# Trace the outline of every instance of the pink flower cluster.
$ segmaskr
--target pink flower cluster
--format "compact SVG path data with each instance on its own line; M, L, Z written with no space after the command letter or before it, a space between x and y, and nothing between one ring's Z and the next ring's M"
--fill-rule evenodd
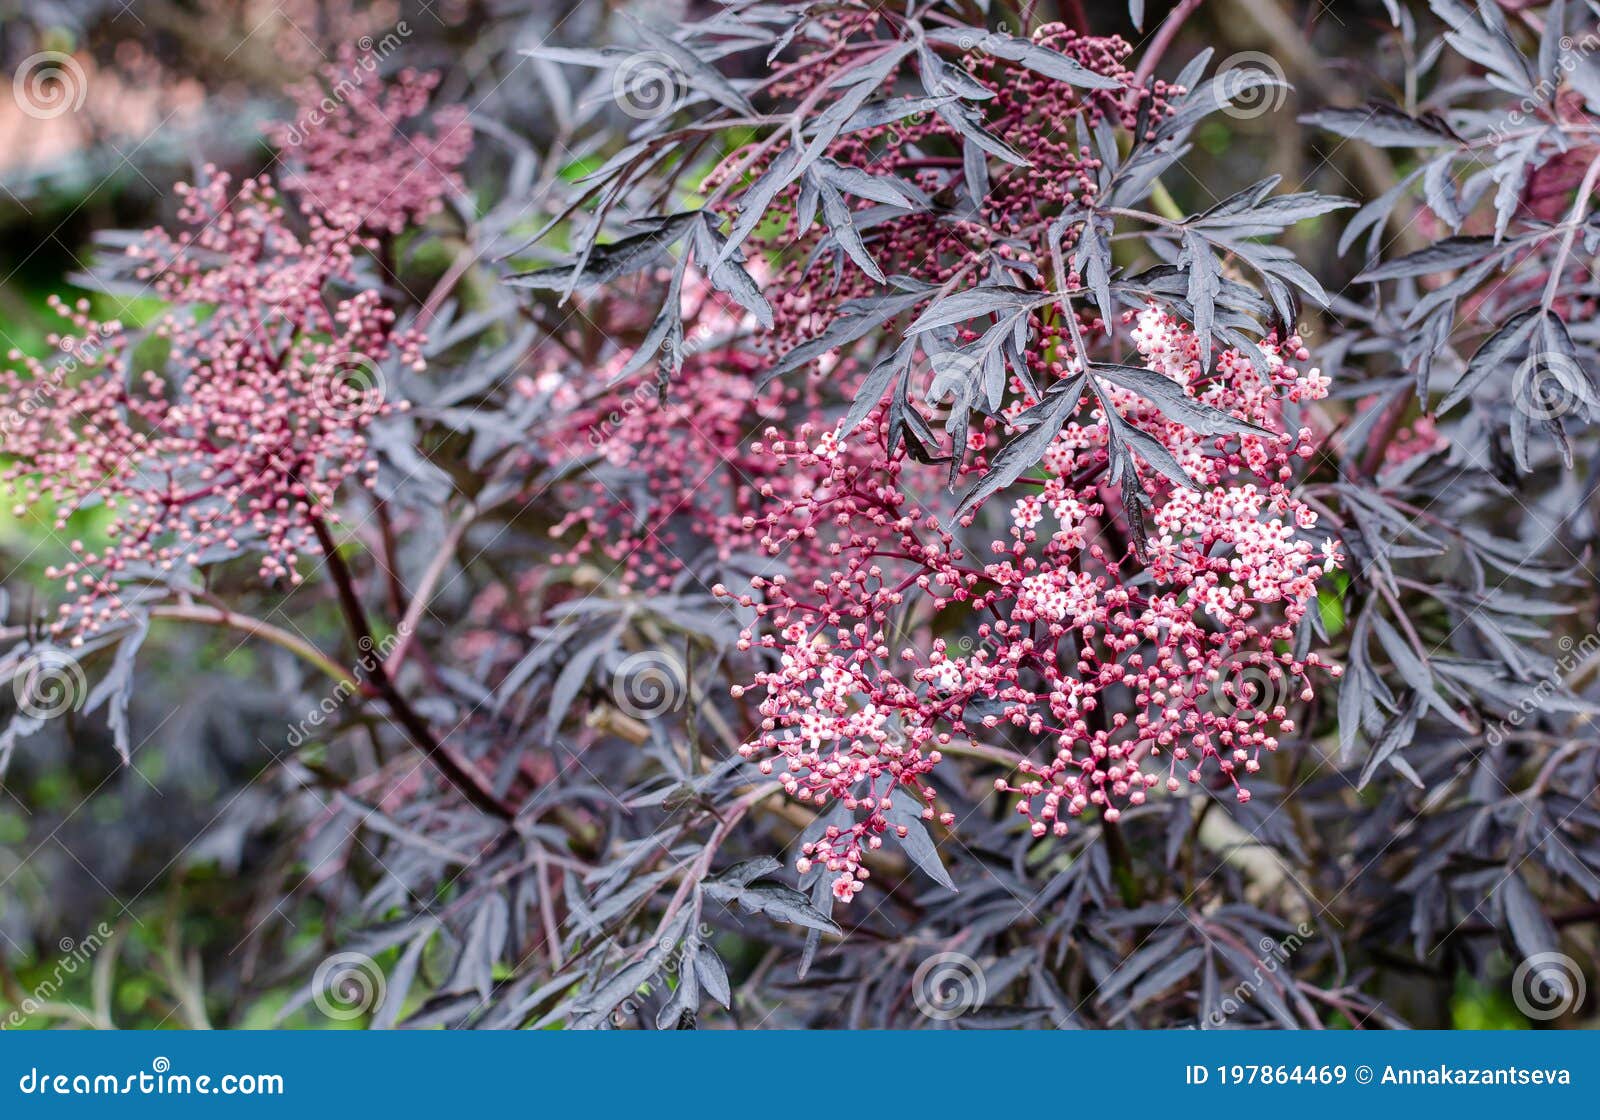
M581 477L567 489L569 512L550 530L555 538L571 537L570 547L551 558L554 563L577 564L589 557L601 561L623 590L663 591L698 565L692 562L709 543L723 562L750 545L741 527L764 503L760 485L769 480L770 462L749 448L749 437L763 425L781 420L794 393L776 382L759 391L755 386L764 361L745 344L750 324L739 308L703 282L688 283L683 298L686 334L682 367L664 387L649 377L612 384L634 354L624 350L595 369L572 369L561 359L521 386L528 395L546 394L561 415L542 443L552 460L583 462Z
M465 190L458 170L471 148L472 135L465 111L458 106L443 107L429 118L430 127L418 127L438 80L437 74L405 70L386 80L377 75L377 59L346 46L322 74L322 80L309 82L296 91L297 119L268 127L268 137L286 157L285 190L298 195L307 214L320 213L329 223L376 234L397 234L441 211L447 198Z
M1288 706L1313 695L1312 675L1324 662L1288 652L1296 626L1315 600L1317 578L1341 562L1335 542L1314 537L1317 514L1292 494L1293 461L1314 453L1311 429L1284 430L1285 406L1326 396L1326 379L1289 363L1306 358L1297 338L1264 344L1270 370L1260 375L1242 353L1227 351L1204 374L1192 330L1154 307L1128 317L1129 335L1145 367L1175 382L1189 397L1266 428L1271 435L1203 439L1125 388L1102 386L1118 414L1158 439L1200 488L1180 488L1152 470L1141 481L1152 503L1148 550L1137 556L1118 492L1107 480L1111 426L1091 396L1053 441L986 560L970 556L902 480L909 468L900 456L883 463L884 417L875 415L878 464L867 467L829 432L812 445L773 440L770 451L814 483L767 516L764 543L775 555L789 540L825 532L833 570L803 583L778 576L735 598L762 619L743 644L773 650L777 667L756 674L763 730L743 749L794 796L821 806L839 801L861 817L806 848L801 864L823 863L835 876L835 896L845 900L862 888L864 856L890 827L890 798L899 786L917 791L925 819L941 819L927 774L961 744L1009 733L1037 746L997 788L1015 795L1034 836L1065 832L1067 819L1094 808L1111 822L1163 781L1169 791L1214 777L1249 799L1241 781L1294 725ZM898 639L915 619L926 633L943 635L924 648Z
M454 162L411 179L400 171L416 158L403 153L382 163L387 193L375 202L372 154L360 146L339 163L338 136L309 138L295 213L265 177L239 181L209 166L200 185L178 184L180 231L154 230L128 250L138 276L170 307L144 329L91 319L88 304L57 305L73 330L52 340L62 359L45 363L13 352L19 370L0 371L0 400L29 403L9 413L4 480L16 494L18 514L46 500L60 532L82 508L102 504L112 515L102 548L72 540L73 558L50 572L75 597L61 604L57 630L76 643L129 615L127 583L180 579L197 566L244 552L258 554L261 578L299 582L296 561L312 540L314 519L336 522L335 495L347 481L369 482L376 469L364 433L373 420L405 405L384 398L384 366L422 369L421 335L400 326L365 264L379 244L373 233L434 211L453 182ZM410 78L387 108L414 115L428 83ZM466 150L458 143L432 152L458 162ZM57 376L62 361L73 366L71 376Z
M592 369L551 347L552 360L518 382L520 393L547 401L557 418L538 445L550 461L582 464L561 490L567 511L550 532L567 544L549 559L557 565L597 561L622 591L665 591L706 570L704 550L711 549L717 568L729 569L763 551L768 512L774 507L805 500L816 480L791 468L780 446L769 448L756 436L800 423L811 435L828 424L827 391L851 387L861 374L854 360L823 362L826 372L798 386L783 378L759 385L768 360L752 344L753 318L702 279L691 279L683 288L684 353L682 367L663 385L648 376L612 384L634 355L625 349ZM782 561L793 572L826 572L832 562L813 534L795 533L782 547ZM863 470L876 470L879 457L865 444L854 452ZM588 308L616 325L627 310Z
M1341 562L1335 543L1316 536L1317 515L1291 492L1295 462L1314 453L1314 433L1285 417L1328 391L1297 338L1265 341L1266 369L1233 350L1202 364L1193 331L1152 305L1118 324L1142 363L1193 399L1264 428L1266 435L1202 438L1132 392L1105 381L1079 407L1019 489L1001 536L974 553L940 524L945 468L923 468L888 446L889 407L881 401L853 434L836 431L840 405L858 390L866 367L849 351L820 360L802 385L754 387L769 357L822 332L850 299L882 292L861 268L845 267L825 279L812 273L819 229L757 239L777 328L762 335L716 297L685 295L686 329L721 341L693 347L661 397L654 384L602 389L627 363L626 351L601 370L542 374L537 388L567 409L551 455L587 446L596 467L555 532L578 535L561 563L596 555L621 568L627 588L663 589L694 569L688 547L709 542L721 556L763 552L777 572L736 593L720 583L712 590L757 615L739 643L772 659L737 696L758 695L759 729L741 751L796 798L821 808L840 803L855 819L805 846L799 868L826 867L841 901L862 890L865 854L908 825L891 811L897 791L911 791L924 819L951 824L928 777L951 752L1011 759L1013 774L998 780L1035 836L1065 832L1067 819L1094 810L1113 822L1157 785L1208 782L1249 798L1243 780L1295 725L1288 709L1312 695L1320 657L1292 655L1294 631L1317 596L1316 580ZM1077 146L1071 118L1151 128L1170 112L1168 86L1138 87L1122 64L1128 44L1045 26L1034 39L1124 83L1122 90L1087 92L975 53L968 66L994 95L983 102L986 127L1034 160L1030 168L997 172L981 214L874 215L868 249L881 269L932 284L973 284L1003 267L1007 282L1048 271L1052 217L1097 192L1095 158ZM826 153L837 166L900 177L931 197L953 190L968 172L955 129L934 115L844 135ZM1198 488L1179 487L1153 467L1143 473L1148 541L1143 550L1109 471L1113 426L1097 400L1154 438ZM1030 316L1027 361L1032 385L1045 389L1083 373L1082 345L1110 343L1113 327L1083 312L1070 327L1057 314ZM1000 417L976 419L954 454L958 480L977 480L1035 390L1015 376ZM834 50L872 50L871 17L848 13L835 19ZM797 98L827 80L830 52L789 79ZM913 405L935 429L945 406ZM712 179L713 189L742 162L736 153ZM769 152L740 173L759 174L774 156ZM780 204L799 210L799 189Z
M694 568L692 553L709 541L721 561L758 546L767 508L805 500L814 480L791 469L781 448L749 443L760 431L822 430L839 395L852 395L865 371L850 355L823 358L803 386L753 388L769 357L823 330L847 300L875 292L871 279L853 268L824 281L808 270L808 256L821 234L813 230L792 245L774 233L751 258L776 313L776 330L753 334L750 318L702 281L691 281L682 296L688 355L662 394L642 380L607 388L633 355L627 348L596 369L574 369L563 355L525 384L528 395L546 394L564 415L544 448L558 461L589 458L579 493L553 531L573 543L553 559L570 564L594 555L616 570L623 588L665 589ZM1039 28L1033 39L1127 85L1119 91L1088 91L1005 64L975 49L967 62L994 96L983 104L995 133L1036 155L1036 167L995 181L981 220L948 222L928 214L911 214L874 224L871 251L884 269L939 284L976 260L978 277L990 272L989 257L976 251L1000 238L1032 249L1002 243L998 253L1021 264L1049 258L1047 226L1060 207L1093 196L1097 160L1051 137L1072 134L1071 119L1080 116L1088 128L1104 118L1131 128L1143 112L1148 128L1168 114L1171 89L1159 81L1142 88L1122 63L1132 49L1121 38L1092 38L1053 23ZM932 196L946 190L963 167L960 156L928 157L929 148L958 151L963 140L944 119L931 115L846 134L828 147L836 164L900 176ZM796 529L783 544L783 561L797 574L828 571L831 559L813 546L815 535ZM871 30L879 16L844 12L823 22L835 30L835 48ZM826 77L831 53L821 49L822 68L805 67L773 92L801 96ZM883 468L869 445L857 445L849 452L866 476ZM626 333L628 309L593 310L620 333ZM714 187L740 162L737 153L709 178ZM796 208L799 188L788 189L786 206Z

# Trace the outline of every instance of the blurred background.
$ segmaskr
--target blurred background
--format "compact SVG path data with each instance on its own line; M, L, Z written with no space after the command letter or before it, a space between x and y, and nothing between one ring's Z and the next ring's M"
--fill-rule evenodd
M131 722L150 742L124 767L100 716L69 714L17 745L0 785L0 1025L269 1026L291 989L285 962L295 945L313 946L330 919L318 890L339 862L310 877L304 871L321 863L294 826L293 789L314 757L283 757L285 719L305 706L293 668L223 635L168 625L142 659ZM346 45L384 57L386 68L439 69L445 77L437 101L470 105L475 116L535 141L553 127L540 77L516 51L543 41L584 43L599 34L610 14L603 3L325 2L318 0L65 0L7 0L0 11L0 230L0 340L5 350L43 356L61 319L45 305L49 296L88 300L98 314L137 322L154 308L99 289L89 278L114 231L145 229L174 219L171 185L211 162L242 176L270 170L273 159L261 125L286 111L293 86L314 77ZM0 608L13 628L38 616L42 570L61 559L59 544L0 509Z

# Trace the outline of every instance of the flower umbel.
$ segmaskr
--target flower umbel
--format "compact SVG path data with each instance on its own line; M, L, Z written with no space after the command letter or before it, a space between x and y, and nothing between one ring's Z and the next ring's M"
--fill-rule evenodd
M1043 749L1022 751L1015 778L997 780L1037 836L1065 833L1067 819L1094 808L1111 822L1155 786L1220 781L1248 800L1244 779L1294 726L1288 705L1313 694L1312 674L1326 665L1314 652L1301 658L1288 651L1322 575L1341 562L1336 544L1313 536L1318 516L1291 491L1292 462L1314 451L1311 430L1285 428L1285 410L1326 394L1325 378L1290 364L1307 356L1296 339L1265 343L1265 373L1236 351L1224 352L1204 374L1192 330L1154 307L1129 316L1130 336L1145 366L1180 385L1187 396L1256 425L1262 435L1200 437L1128 390L1108 386L1103 400L1158 441L1196 483L1189 489L1156 474L1141 481L1152 528L1142 556L1131 541L1130 512L1107 476L1113 426L1089 397L1052 443L985 561L970 555L909 490L904 458L892 457L872 477L825 438L812 449L775 442L774 450L816 478L812 492L769 515L766 545L776 553L785 538L829 528L834 571L803 586L782 577L757 582L761 597L739 596L765 623L744 640L775 651L778 667L757 674L764 730L743 752L780 777L789 794L821 806L837 801L861 817L849 829L834 829L805 851L802 864L826 863L842 899L861 889L864 850L878 846L895 788L914 788L929 820L942 819L928 776L954 744L1010 736ZM959 643L939 638L927 649L898 642L896 620L924 611L934 632L965 632Z
M460 138L407 187L396 165L383 170L388 192L379 197L372 164L347 151L339 163L334 141L310 142L287 200L265 177L239 180L208 166L198 184L178 184L179 230L153 230L127 250L134 272L169 308L142 330L90 317L88 302L55 305L71 329L51 341L62 357L49 363L12 353L21 370L0 372L0 396L30 401L12 417L5 480L15 491L19 515L41 500L50 503L57 532L88 504L101 503L112 513L103 549L72 540L73 558L50 571L74 597L60 606L55 630L76 643L129 616L137 584L182 584L197 567L243 553L256 555L262 579L300 582L297 561L313 540L313 522L336 523L335 495L345 483L369 484L376 469L365 434L373 422L407 405L384 399L385 370L423 369L421 334L399 323L371 269L379 236L434 210L453 181L436 163L452 168L465 151ZM415 77L403 80L387 103L396 112L414 116L429 85ZM71 376L55 377L59 362L72 362ZM339 120L359 119L362 102Z

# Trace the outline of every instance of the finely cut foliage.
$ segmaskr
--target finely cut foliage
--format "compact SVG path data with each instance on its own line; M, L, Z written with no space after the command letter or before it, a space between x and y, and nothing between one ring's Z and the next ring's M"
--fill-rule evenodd
M1369 1027L1448 1024L1470 995L1492 1022L1579 1023L1600 898L1593 487L1600 166L1600 7L1388 2L1357 49L1319 18L1259 52L1206 5L894 2L706 4L672 27L585 1L564 21L533 10L408 46L429 65L400 68L370 45L333 47L264 129L268 168L205 166L155 231L108 237L93 297L53 303L68 326L0 374L5 484L50 556L11 599L5 671L18 699L0 753L25 780L74 732L138 765L173 689L145 689L151 666L256 657L235 725L245 741L200 851L247 881L244 943L170 983L193 1025L273 990L277 1022L341 1016L353 967L361 1020L377 1027ZM283 906L314 915L315 939L265 918ZM47 709L63 687L100 735ZM1360 66L1318 68L1319 50L1341 41Z

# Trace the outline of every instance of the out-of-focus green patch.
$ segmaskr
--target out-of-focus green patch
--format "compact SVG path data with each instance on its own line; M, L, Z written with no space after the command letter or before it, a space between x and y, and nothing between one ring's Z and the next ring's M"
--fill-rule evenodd
M782 243L790 229L791 223L788 215L779 210L774 210L765 217L757 227L753 238L759 242L774 246L768 256L775 264L785 253L788 247Z
M79 790L66 773L52 769L43 772L34 779L30 792L32 803L44 806L48 811L69 808L79 795Z
M1201 124L1194 132L1195 144L1210 155L1220 157L1231 149L1233 142L1232 130L1222 121L1211 119Z
M98 824L109 826L121 823L124 811L121 798L115 793L108 791L90 801L88 807L90 818ZM148 777L149 765L141 751L141 757L135 765Z
M1506 987L1490 985L1464 971L1458 974L1450 1005L1451 1026L1456 1029L1485 1030L1521 1030L1530 1028L1528 1021L1517 1009Z
M728 129L723 135L723 147L725 152L730 154L756 141L759 137L759 131L753 126L742 126Z
M592 155L577 159L563 166L558 176L564 181L570 183L576 182L602 167L606 161L606 157L602 155Z
M167 756L159 749L151 749L147 748L139 752L138 757L132 761L133 768L153 785L159 786L168 769Z
M201 1016L208 1026L259 1029L277 1026L279 1014L295 989L295 984L270 985L254 992L242 1006L223 999L207 974L195 971L195 960L228 958L245 950L239 939L242 900L237 879L212 865L196 864L186 867L164 892L143 897L137 915L110 915L97 928L72 941L42 946L21 963L0 961L0 1024L35 1029L90 1026L144 1029L194 1027ZM290 906L275 917L285 935L270 944L270 954L315 960L325 949L325 931L320 911L314 906ZM312 1029L343 1029L365 1027L369 1015L348 1022L330 1019L309 1003L289 1017L289 1025ZM397 948L379 955L378 964L388 976L401 950ZM105 1001L97 1005L96 982L104 982ZM16 1023L7 1018L25 1007L33 1009ZM421 996L407 1002L407 1012L421 1003Z
M127 326L136 327L148 326L171 307L166 301L152 296L127 296L101 292L89 293L93 315L102 320L117 319Z
M1319 588L1317 604L1321 621L1330 637L1336 636L1344 630L1347 620L1344 605L1344 601L1350 582L1347 572L1341 570L1333 573L1323 581Z

